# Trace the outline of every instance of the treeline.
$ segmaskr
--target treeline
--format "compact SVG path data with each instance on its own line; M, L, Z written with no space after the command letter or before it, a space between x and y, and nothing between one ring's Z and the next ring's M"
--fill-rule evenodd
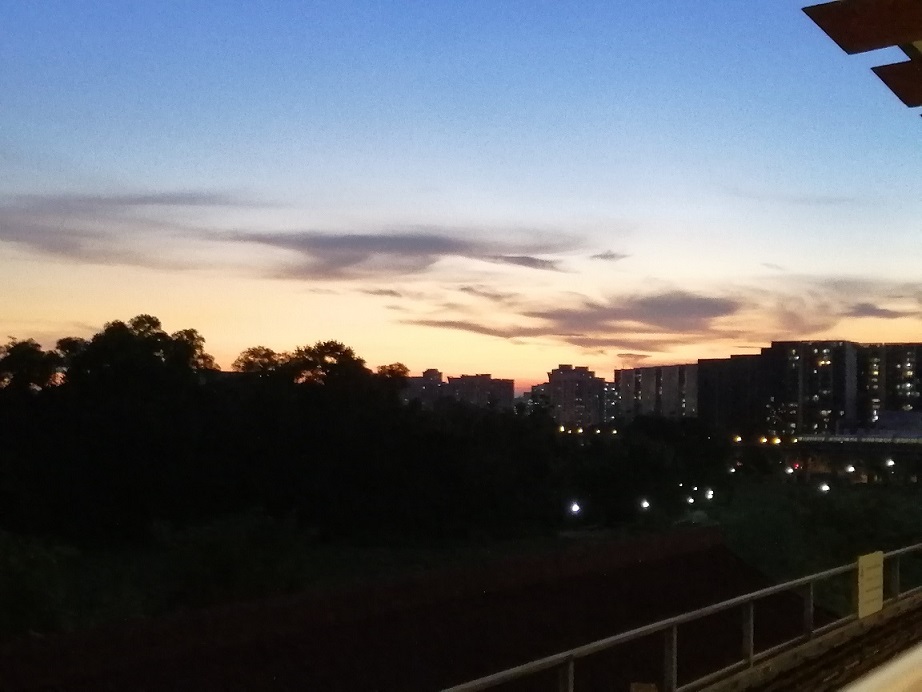
M229 374L218 371L201 335L193 328L168 334L156 318L143 314L126 322L113 321L90 339L66 338L47 351L33 340L12 341L0 348L0 530L73 542L136 542L150 536L154 526L186 527L256 510L327 540L374 540L395 536L442 540L550 531L570 521L564 508L575 497L587 508L580 520L611 525L636 515L638 498L646 494L674 507L684 501L676 481L721 484L726 474L725 449L691 423L642 422L616 435L561 435L545 410L526 414L476 409L445 401L433 411L400 402L407 369L398 363L371 370L349 347L329 340L281 354L260 345L243 351Z

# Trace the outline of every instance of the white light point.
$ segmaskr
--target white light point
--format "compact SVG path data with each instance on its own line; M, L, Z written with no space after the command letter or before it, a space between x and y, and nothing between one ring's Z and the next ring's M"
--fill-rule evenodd
M687 503L690 504L694 504L695 501L693 497L689 496L687 499Z
M576 515L580 513L581 509L580 505L576 502L573 502L570 507L570 513L574 515Z
M819 491L823 493L826 493L830 491L830 486L826 483L824 483L819 486Z
M640 507L645 510L650 508L650 503L647 499L642 499L640 503Z

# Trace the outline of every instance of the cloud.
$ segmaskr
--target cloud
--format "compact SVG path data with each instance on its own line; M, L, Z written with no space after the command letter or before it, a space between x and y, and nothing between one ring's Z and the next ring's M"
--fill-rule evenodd
M204 207L253 206L251 202L240 200L226 193L205 191L167 191L168 192L82 195L69 194L8 196L0 198L0 242L14 243L43 254L95 263L122 263L156 267L176 265L163 258L162 241L167 238L201 232L172 218L172 210L179 208ZM138 245L141 240L160 244L161 248L142 248Z
M528 256L519 255L517 256L496 256L488 258L491 261L529 268L542 270L559 271L559 264L557 261L544 259Z
M869 317L887 319L896 319L918 314L911 311L900 311L883 308L868 302L861 302L849 306L847 310L843 312L843 316L862 318Z
M527 316L547 321L555 326L558 330L566 332L582 332L603 330L688 332L707 330L714 319L732 315L742 307L742 303L734 299L706 296L679 290L657 294L619 298L612 298L605 302L587 301L573 308L557 308L529 312Z
M167 191L148 193L126 193L83 195L69 194L45 195L21 195L13 197L11 201L14 205L32 210L50 212L93 209L109 209L122 211L130 208L145 207L247 207L266 206L243 200L224 192L208 191Z
M622 362L623 367L632 368L640 365L646 360L650 358L649 354L628 353L618 353L617 356Z
M608 250L590 256L590 259L606 261L619 261L630 256L622 253L618 253Z
M295 260L279 269L278 274L287 278L338 279L378 275L405 275L426 272L442 259L459 258L520 266L532 269L558 270L557 260L541 258L537 255L557 253L572 249L579 243L573 238L545 240L535 233L517 233L524 237L517 242L512 240L502 242L481 239L472 230L441 227L414 227L402 230L384 230L372 233L332 233L316 231L305 231L286 233L237 233L224 236L225 240L257 244L289 251L295 254Z
M521 338L527 336L541 336L545 331L541 329L509 327L505 328L493 327L473 321L460 320L413 319L404 321L405 324L471 332L477 334L497 337L505 339Z
M361 292L368 295L374 296L399 298L403 297L400 292L392 289L363 289Z
M737 301L725 298L705 296L682 291L674 291L642 296L614 297L604 302L595 302L582 298L577 304L558 308L525 310L506 317L515 324L499 326L475 319L422 319L406 320L408 324L463 331L506 339L541 338L564 342L587 350L616 349L623 352L632 351L663 352L690 339L719 336L726 337L728 332L714 329L712 320L735 314L742 304Z
M466 285L458 288L457 290L466 294L498 303L507 303L513 301L518 297L516 293L505 292L482 286Z
M774 263L764 262L760 265L766 268L777 271L786 271L786 268L780 265Z

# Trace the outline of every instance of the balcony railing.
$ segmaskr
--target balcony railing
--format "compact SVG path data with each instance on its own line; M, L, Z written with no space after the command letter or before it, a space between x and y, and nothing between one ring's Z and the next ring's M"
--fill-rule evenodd
M662 684L665 692L689 692L749 668L794 646L837 629L859 618L853 613L820 627L814 625L814 596L816 584L837 576L857 572L858 561L769 587L593 642L446 689L442 692L475 692L489 689L551 669L558 670L558 692L575 692L575 667L578 660L652 635L663 634L663 657ZM742 645L739 660L725 667L678 686L678 629L680 625L702 619L732 609L739 609L742 632ZM791 591L800 593L803 600L803 627L799 635L763 651L756 652L754 642L756 601L770 596ZM884 603L884 609L899 600L922 592L922 585L905 591L901 591L900 562L902 556L922 551L922 542L884 554L889 596Z

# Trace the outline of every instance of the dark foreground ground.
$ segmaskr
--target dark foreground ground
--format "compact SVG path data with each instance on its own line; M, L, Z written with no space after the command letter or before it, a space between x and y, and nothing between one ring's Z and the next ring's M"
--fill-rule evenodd
M445 572L392 583L221 608L153 620L128 622L87 632L7 642L0 649L0 690L119 690L363 690L398 691L439 689L766 586L769 581L730 552L716 530L702 529L620 543L592 543L552 555L511 559L494 566ZM657 636L577 662L577 690L626 690L631 681L660 682L662 667L662 638ZM741 643L740 612L730 612L679 628L679 683L735 660ZM756 609L756 649L766 648L797 633L802 618L802 603L792 594L765 599ZM556 677L544 673L501 690L555 690Z

